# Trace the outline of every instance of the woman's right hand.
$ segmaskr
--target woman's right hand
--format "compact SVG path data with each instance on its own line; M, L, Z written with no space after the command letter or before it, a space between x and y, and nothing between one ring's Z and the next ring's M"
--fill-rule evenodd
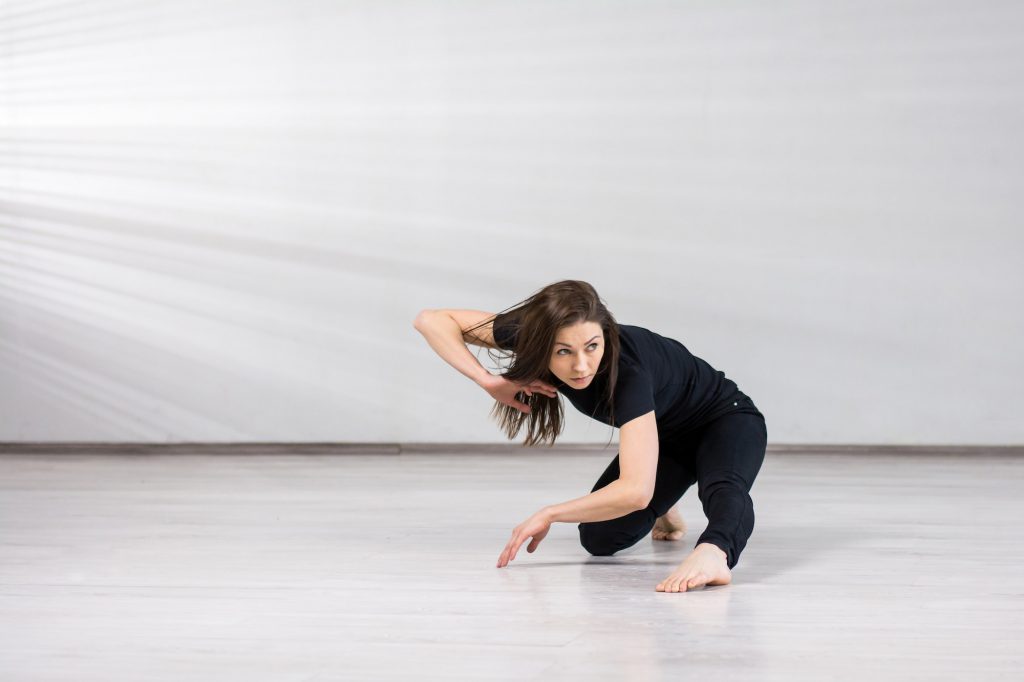
M483 387L494 399L504 404L514 407L527 414L531 412L530 406L516 399L517 394L524 392L531 397L534 392L553 397L557 397L557 391L554 386L539 380L523 383L511 381L500 375L492 375L493 379L487 381Z

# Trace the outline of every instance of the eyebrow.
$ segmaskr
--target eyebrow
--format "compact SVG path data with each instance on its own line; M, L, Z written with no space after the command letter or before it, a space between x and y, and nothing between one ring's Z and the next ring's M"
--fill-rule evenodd
M589 343L595 339L599 338L600 335L595 335L595 336L588 340L586 344L584 345L589 345ZM560 344L567 347L571 348L573 347L569 344L565 343L556 341L556 344Z

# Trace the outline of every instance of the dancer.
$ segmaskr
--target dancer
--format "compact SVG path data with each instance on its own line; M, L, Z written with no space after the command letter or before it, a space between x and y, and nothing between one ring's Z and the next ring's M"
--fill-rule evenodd
M687 530L675 504L695 481L708 524L690 554L655 589L662 592L683 592L703 585L726 585L754 527L754 513L749 492L764 459L767 436L765 417L733 381L690 352L682 343L639 326L618 323L589 282L566 280L547 285L534 295L497 315L477 310L442 309L421 311L413 325L446 362L481 386L496 401L492 413L511 440L526 426L525 446L554 441L563 428L561 395L587 416L620 429L619 451L587 495L539 510L515 528L496 565L504 568L528 538L527 552L534 552L554 522L577 522L582 546L593 555L613 555L651 533L654 540L678 541ZM484 368L466 347L467 343L509 353L511 363L503 374L495 375Z

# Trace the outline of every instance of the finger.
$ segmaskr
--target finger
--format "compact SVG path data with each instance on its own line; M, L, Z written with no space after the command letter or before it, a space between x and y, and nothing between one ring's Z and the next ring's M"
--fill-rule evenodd
M554 397L558 394L555 388L546 384L542 382L538 382L538 388L544 391L551 397Z
M523 540L517 539L512 545L511 555L510 553L509 561L514 560L516 556L519 547L522 543Z
M525 413L530 414L531 410L529 406L524 403L520 402L516 402L516 407L521 411Z
M513 537L511 538L506 546L505 553L505 562L506 564L512 561L515 557L515 552L519 542L517 533L513 530Z
M499 567L508 564L508 559L509 552L511 545L511 539L506 545L501 554L499 558Z
M545 394L549 394L550 392L549 388L542 382L538 381L534 381L529 385L531 389L535 391L539 391Z

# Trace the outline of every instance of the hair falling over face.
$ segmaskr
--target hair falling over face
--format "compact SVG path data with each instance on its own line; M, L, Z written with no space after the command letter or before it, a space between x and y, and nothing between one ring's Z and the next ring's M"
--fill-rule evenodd
M590 322L599 325L604 337L604 351L595 374L607 375L606 389L603 399L610 414L614 415L613 397L617 375L620 345L617 323L591 284L578 280L564 280L547 285L525 300L485 321L479 327L494 321L495 328L500 326L514 340L507 356L511 361L504 375L507 380L524 384L539 380L556 385L563 383L550 369L559 330L581 323ZM564 427L562 402L559 397L549 397L538 392L528 395L521 391L516 398L530 406L531 412L527 414L510 405L496 401L490 413L511 441L526 427L525 447L541 444L553 445Z

